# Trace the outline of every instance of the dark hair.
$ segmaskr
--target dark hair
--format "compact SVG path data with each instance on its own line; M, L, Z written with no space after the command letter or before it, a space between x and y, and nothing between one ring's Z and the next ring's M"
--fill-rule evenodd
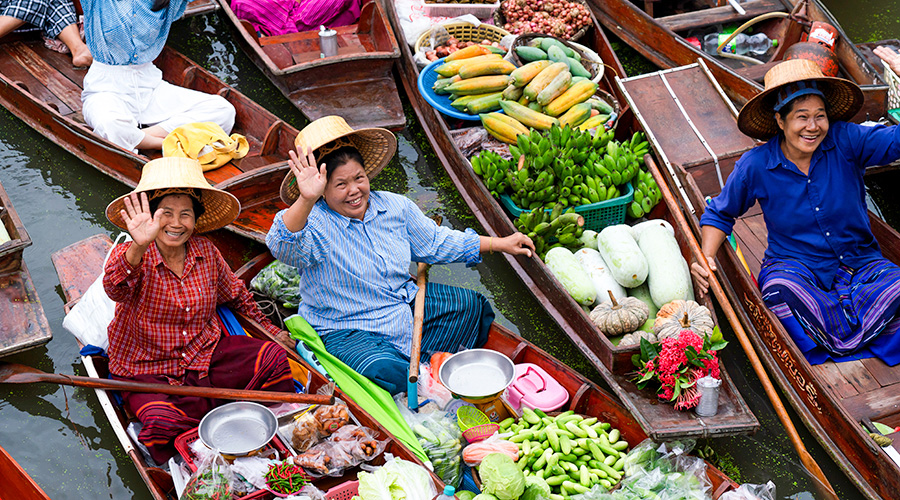
M775 113L780 114L783 120L788 114L790 114L797 102L803 101L813 96L816 96L821 98L824 104L827 115L830 115L830 108L829 104L823 97L816 94L806 94L797 97L791 100L784 104L782 108Z
M176 192L165 193L164 195L155 197L149 200L150 213L154 215L157 209L158 209L161 202L166 196L175 195L181 195L188 196L192 203L192 207L196 223L205 212L205 207L197 196L202 196L201 192L198 191L194 194L186 192Z
M327 177L330 178L331 174L339 167L352 161L356 161L365 168L363 157L355 147L349 146L343 146L323 156L320 162L325 164Z

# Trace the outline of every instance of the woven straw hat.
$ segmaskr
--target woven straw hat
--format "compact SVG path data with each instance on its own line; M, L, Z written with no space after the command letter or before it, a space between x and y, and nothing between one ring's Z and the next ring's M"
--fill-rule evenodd
M364 162L363 168L371 181L389 162L397 150L397 140L393 133L383 128L364 128L355 130L349 126L343 118L338 116L328 116L313 121L301 130L295 140L295 145L305 145L311 148L317 161L332 151L345 146L354 146L360 153ZM300 196L293 172L289 171L281 184L280 195L283 202L290 205Z
M854 116L862 106L864 98L861 89L854 83L846 79L824 76L817 63L804 59L794 59L779 63L768 71L765 76L765 90L754 97L743 106L738 117L738 127L744 134L757 139L768 140L779 132L774 111L779 89L791 83L801 81L815 81L820 91L824 94L830 120L844 121Z
M234 195L212 187L205 179L199 160L180 157L164 157L147 162L144 166L139 183L132 193L147 192L149 199L171 193L177 193L181 190L193 190L200 195L200 200L205 210L195 223L195 232L202 233L221 228L234 221L237 217L241 209L240 203ZM116 199L107 206L106 215L111 222L123 229L128 229L119 212L125 209L124 200L130 193ZM155 191L165 191L154 196Z

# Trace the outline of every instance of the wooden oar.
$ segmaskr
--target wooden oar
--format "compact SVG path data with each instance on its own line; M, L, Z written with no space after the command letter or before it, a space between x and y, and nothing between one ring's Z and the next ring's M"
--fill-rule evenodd
M420 359L422 333L424 317L425 295L427 283L427 272L429 265L424 263L418 263L417 268L417 282L418 290L414 300L414 315L413 334L410 359L407 398L408 408L415 411L418 407L418 402L417 385ZM433 218L438 226L442 223L442 216L437 215Z
M99 389L109 389L129 392L152 393L220 399L248 401L294 403L317 404L334 404L334 395L303 394L205 387L174 386L166 384L155 384L50 373L47 373L31 367L19 364L0 362L0 383L28 384L33 383L50 383Z
M706 270L709 276L709 284L738 339L776 412L779 419L788 434L789 438L803 465L826 489L823 493L830 498L838 499L834 489L819 466L807 450L800 437L778 394L730 302L716 276L710 269L700 247L694 238L686 238L694 257ZM675 204L673 195L666 183L660 182L659 187L680 230L686 234L693 234L680 210ZM656 164L650 155L644 155L645 163L655 177L661 179L661 175Z

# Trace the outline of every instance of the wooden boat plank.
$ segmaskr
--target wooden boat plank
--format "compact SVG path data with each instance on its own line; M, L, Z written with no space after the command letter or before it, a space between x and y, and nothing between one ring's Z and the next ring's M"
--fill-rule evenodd
M86 72L81 68L76 68L71 64L71 54L64 54L51 50L40 53L40 58L47 62L47 64L61 75L63 75L71 81L79 88L83 88L83 82Z
M818 375L824 383L825 387L832 391L834 395L841 399L853 396L858 395L859 391L848 381L842 372L835 363L825 363L811 367L812 371Z
M83 293L97 278L102 268L102 258L99 267L95 261L84 257L91 255L105 255L112 243L109 237L104 234L98 234L72 244L65 248L71 251L56 252L50 256L54 267L60 275L60 282L63 286L63 292L68 302L74 302L80 299Z
M50 498L42 489L12 457L6 450L0 447L0 475L3 479L2 483L3 491L2 496L6 498L20 500L50 500Z
M62 116L67 116L72 114L73 110L61 100L30 72L25 67L21 66L12 53L8 49L5 44L0 47L0 65L3 69L2 72L13 82L20 83L24 86L23 90L33 95L38 100L49 105L54 107Z
M19 271L0 274L0 340L0 357L23 351L48 342L52 337L52 331L45 315L29 272L26 265L22 261Z
M900 388L896 385L891 385L842 399L842 404L853 417L856 421L866 418L876 421L888 416L900 413Z
M766 13L786 10L780 0L753 0L741 3L741 7L746 11L743 15L729 5L715 7L657 18L657 22L663 26L675 32L688 30L718 24L728 24L745 21Z
M59 72L48 64L45 60L21 42L16 42L8 46L9 52L21 66L28 69L35 78L73 111L81 111L81 88L65 77L59 77Z
M860 393L872 391L881 388L881 384L876 380L861 361L849 361L835 364L840 372L851 386L857 389Z
M900 383L900 370L896 369L896 367L888 367L882 360L875 358L869 358L860 361L868 371L878 382L882 386L886 386Z
M282 44L297 41L312 41L317 48L318 53L318 39L319 41L318 31L312 30L285 34L272 36L264 36L259 38L259 45L264 46L276 44ZM336 32L338 36L343 35L356 33L359 29L358 24L344 26L331 28Z
M392 75L389 73L384 77L303 88L290 94L289 99L302 108L311 120L335 114L342 116L350 124L368 123L370 127L391 128L396 121L393 117L395 110L391 101L387 96L393 92L397 92L396 83Z

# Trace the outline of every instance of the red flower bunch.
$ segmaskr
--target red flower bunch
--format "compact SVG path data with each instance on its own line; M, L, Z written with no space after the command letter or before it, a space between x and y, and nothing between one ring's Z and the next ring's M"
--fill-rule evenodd
M641 338L641 354L635 354L632 359L637 368L636 383L641 390L653 380L661 385L658 391L659 397L668 402L675 402L675 408L681 410L693 408L699 403L700 395L695 384L698 379L708 375L718 379L720 375L718 363L717 352L727 345L717 326L711 335L705 339L691 330L686 329L681 331L678 336L664 339L659 344L653 344Z

